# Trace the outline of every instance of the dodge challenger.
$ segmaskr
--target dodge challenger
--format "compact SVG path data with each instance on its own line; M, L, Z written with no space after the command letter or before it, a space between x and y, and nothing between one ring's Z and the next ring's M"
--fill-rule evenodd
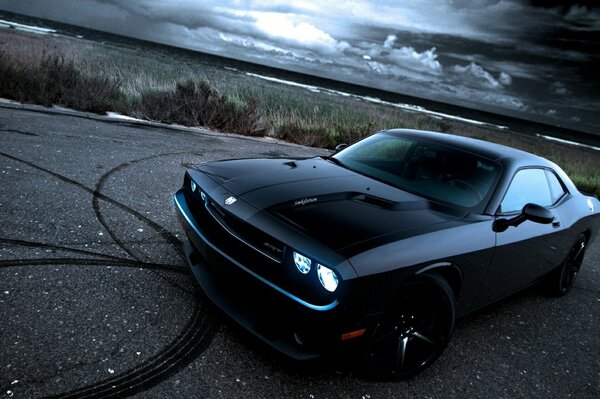
M192 275L207 297L240 325L280 352L297 360L311 360L327 353L353 353L373 373L393 380L415 375L433 363L444 351L452 334L456 319L535 283L542 284L550 295L566 295L579 271L587 247L594 241L600 226L600 203L595 196L579 191L565 173L555 163L529 153L480 140L432 132L396 129L378 132L329 156L304 159L240 159L207 163L186 171L182 187L173 198L188 239L185 251Z

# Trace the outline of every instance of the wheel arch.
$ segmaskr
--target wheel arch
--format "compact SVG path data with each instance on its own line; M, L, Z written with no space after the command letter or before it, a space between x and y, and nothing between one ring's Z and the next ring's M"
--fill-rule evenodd
M591 238L591 234L592 234L591 230L589 228L582 232L586 240L586 243L589 243Z
M461 274L448 263L440 263L422 269L410 276L402 285L405 289L400 289L386 306L386 310L370 333L363 356L364 364L370 372L377 376L396 380L407 378L420 372L432 364L444 351L453 333L456 317L456 305L453 288L448 281ZM414 338L430 343L427 347L417 346L419 353L414 361L405 367L405 352L414 350ZM381 345L382 340L387 340L387 344ZM394 350L390 350L390 345L393 345ZM404 346L399 345L402 341Z
M459 267L451 262L440 262L433 264L429 265L419 270L415 275L420 275L435 274L443 278L448 284L451 288L453 292L456 300L458 299L462 286L463 280L463 276L461 271Z

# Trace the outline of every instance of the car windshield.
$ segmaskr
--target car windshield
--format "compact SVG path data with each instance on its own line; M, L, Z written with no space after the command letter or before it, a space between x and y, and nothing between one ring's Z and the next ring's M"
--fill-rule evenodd
M357 172L397 187L404 190L433 200L470 208L476 207L489 195L500 169L499 165L487 159L455 148L387 133L377 133L345 149L332 157L341 164Z

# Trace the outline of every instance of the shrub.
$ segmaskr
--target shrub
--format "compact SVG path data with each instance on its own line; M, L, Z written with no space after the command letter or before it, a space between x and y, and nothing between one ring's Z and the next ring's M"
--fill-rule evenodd
M189 126L204 126L220 130L251 135L264 135L265 131L262 115L256 99L252 98L246 103L218 93L206 81L194 82L190 80L177 83L175 89L171 91L147 91L143 93L138 101L131 103L127 109L121 110L129 114L146 119Z
M0 52L0 96L19 101L40 104L45 106L60 105L81 110L102 113L112 109L113 105L120 95L118 82L105 77L92 77L81 74L72 61L66 61L60 56L46 56L36 65L28 65L21 63L4 53Z

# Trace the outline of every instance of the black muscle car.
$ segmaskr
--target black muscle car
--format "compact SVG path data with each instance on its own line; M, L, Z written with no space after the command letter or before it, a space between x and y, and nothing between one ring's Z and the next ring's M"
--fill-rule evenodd
M550 294L561 296L569 290L579 270L587 246L595 239L600 223L600 202L594 196L581 193L559 166L532 154L483 141L438 133L407 130L389 130L375 134L328 157L305 159L250 159L213 162L186 171L182 188L173 197L189 241L185 246L189 266L200 287L214 303L237 322L276 349L300 361L338 350L355 349L371 372L391 378L404 378L425 369L443 352L451 336L456 318L507 296L533 283L542 282Z

